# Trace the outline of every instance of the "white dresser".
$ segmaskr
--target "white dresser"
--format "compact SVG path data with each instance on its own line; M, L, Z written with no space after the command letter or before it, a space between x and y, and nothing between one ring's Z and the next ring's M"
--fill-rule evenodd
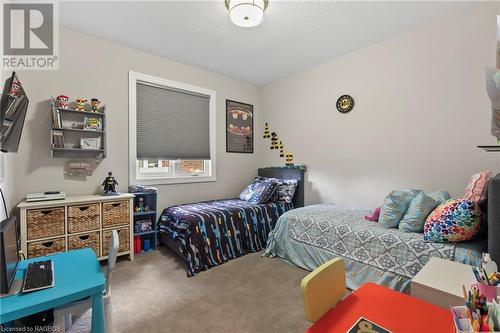
M23 201L17 206L20 210L21 246L21 250L30 258L87 247L92 248L100 260L106 259L112 230L118 230L120 244L118 255L129 255L130 260L134 260L133 241L133 194L120 194L113 196L92 195L68 197L63 200L58 200L35 202L29 202Z

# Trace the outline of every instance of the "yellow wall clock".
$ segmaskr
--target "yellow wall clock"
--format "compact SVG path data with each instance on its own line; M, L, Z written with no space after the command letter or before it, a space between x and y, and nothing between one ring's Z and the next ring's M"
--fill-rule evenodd
M354 105L354 99L349 95L343 95L338 98L336 105L337 110L342 113L347 113L351 111L353 109Z

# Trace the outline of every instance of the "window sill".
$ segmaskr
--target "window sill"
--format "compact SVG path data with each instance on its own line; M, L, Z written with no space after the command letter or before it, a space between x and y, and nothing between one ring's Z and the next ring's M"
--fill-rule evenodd
M159 185L180 184L199 183L212 182L216 182L216 175L212 176L201 176L169 177L147 178L136 178L135 181L136 184L147 185Z

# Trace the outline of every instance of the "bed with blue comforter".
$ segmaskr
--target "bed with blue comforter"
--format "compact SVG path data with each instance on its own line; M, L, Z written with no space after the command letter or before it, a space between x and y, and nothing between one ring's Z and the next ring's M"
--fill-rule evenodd
M227 199L174 206L165 209L160 218L159 223L160 237L164 243L184 258L187 264L187 276L193 276L200 272L246 254L259 251L265 248L269 233L274 227L280 216L287 211L293 209L293 204L280 201L275 201L262 204L255 204L238 199Z
M347 287L354 290L365 283L372 282L408 293L411 280L432 256L478 266L486 241L475 241L455 244L451 243L432 243L424 241L423 234L402 232L397 229L388 229L380 227L378 223L365 220L364 215L370 215L370 211L337 208L333 205L313 205L290 211L281 216L275 228L270 234L264 256L279 257L290 263L308 270L313 270L331 258L340 257L345 258Z

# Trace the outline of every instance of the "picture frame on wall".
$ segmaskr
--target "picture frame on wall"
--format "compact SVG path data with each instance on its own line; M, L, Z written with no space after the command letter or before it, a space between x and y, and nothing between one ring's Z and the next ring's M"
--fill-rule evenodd
M231 100L226 100L226 152L235 153L254 153L254 112L253 105Z
M100 149L100 138L80 138L80 148L83 149L91 149L95 150Z

